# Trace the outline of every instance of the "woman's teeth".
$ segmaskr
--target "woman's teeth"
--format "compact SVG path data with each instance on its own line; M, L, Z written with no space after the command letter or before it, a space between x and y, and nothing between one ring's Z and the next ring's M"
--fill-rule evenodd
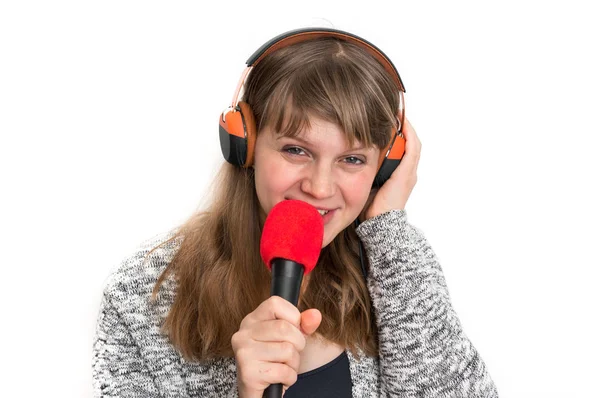
M328 210L318 210L318 211L322 216L328 213L330 211Z

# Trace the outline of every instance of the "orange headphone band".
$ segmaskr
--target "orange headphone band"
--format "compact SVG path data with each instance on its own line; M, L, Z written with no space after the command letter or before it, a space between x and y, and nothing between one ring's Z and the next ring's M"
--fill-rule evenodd
M239 96L249 71L267 55L281 48L294 44L323 37L333 37L353 43L366 50L378 60L393 79L400 93L401 106L398 117L399 123L398 128L391 132L390 142L382 151L379 159L378 172L374 182L374 186L380 186L387 180L400 161L404 153L405 140L401 131L404 124L404 101L403 94L406 90L397 70L389 58L373 44L351 33L334 29L324 28L304 28L286 32L275 37L264 44L250 56L246 63L247 65L238 83L230 106L224 111L219 119L219 127L221 147L223 155L228 162L247 168L253 164L254 144L256 133L256 126L253 114L249 105L239 100Z

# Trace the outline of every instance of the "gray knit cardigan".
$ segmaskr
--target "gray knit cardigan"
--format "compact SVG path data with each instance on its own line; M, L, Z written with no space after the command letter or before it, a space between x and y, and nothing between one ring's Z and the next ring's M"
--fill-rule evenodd
M356 230L364 245L370 264L368 284L378 327L379 355L376 359L360 354L356 359L348 351L353 397L438 397L497 397L497 391L480 356L465 335L451 304L445 280L437 258L421 231L407 222L405 210L394 210L365 221ZM174 241L153 252L147 262L142 261L150 249L172 236L172 230L147 241L112 274L104 291L93 349L93 374L95 397L237 397L236 366L234 358L223 358L201 363L187 362L160 332L161 320L165 317L175 296L176 283L172 277L166 280L154 304L149 301L154 284L177 250L178 242Z

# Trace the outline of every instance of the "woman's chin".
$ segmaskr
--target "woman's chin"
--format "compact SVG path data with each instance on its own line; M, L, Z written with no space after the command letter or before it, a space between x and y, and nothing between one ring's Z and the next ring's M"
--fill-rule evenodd
M333 240L333 237L327 236L329 235L324 235L322 247L322 249L329 245Z

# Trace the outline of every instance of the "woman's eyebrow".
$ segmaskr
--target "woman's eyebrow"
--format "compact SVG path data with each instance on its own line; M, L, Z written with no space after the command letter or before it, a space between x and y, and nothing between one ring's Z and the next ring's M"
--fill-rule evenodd
M287 138L301 142L304 145L308 147L312 147L316 145L309 141L308 141L300 136L301 135L295 136L287 136L281 135L276 138L276 140L279 140L283 138ZM357 150L361 150L368 149L365 145L357 141L355 142L359 144L358 146L350 147L349 147L343 151L345 152Z
M309 144L311 143L298 135L294 136L289 136L281 134L279 134L276 139L276 140L285 139L287 138L297 140L305 144Z

